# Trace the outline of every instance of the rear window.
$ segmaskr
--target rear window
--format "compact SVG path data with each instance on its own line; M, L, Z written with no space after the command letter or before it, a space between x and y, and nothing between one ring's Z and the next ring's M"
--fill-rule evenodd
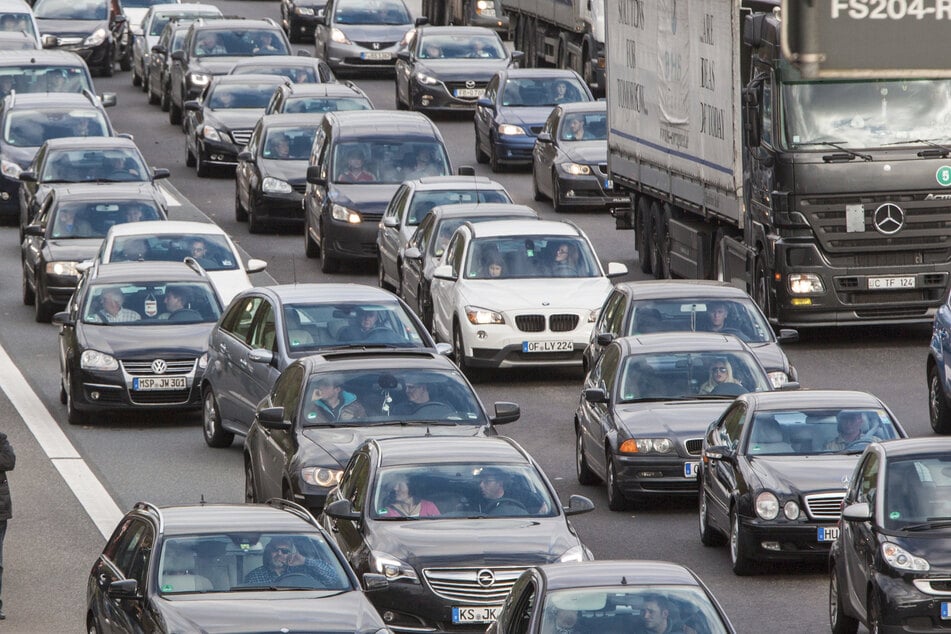
M26 63L22 64L0 66L0 85L4 91L12 89L19 93L68 92L80 92L87 90L94 92L91 79L86 70L85 66L43 65Z

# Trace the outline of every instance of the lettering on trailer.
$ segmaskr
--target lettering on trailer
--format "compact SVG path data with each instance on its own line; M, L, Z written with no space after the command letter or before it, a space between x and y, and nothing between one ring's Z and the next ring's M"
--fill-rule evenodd
M633 69L637 68L637 61L636 42L631 39L627 39L625 43L626 47L626 64L628 68Z
M700 87L711 91L715 91L715 61L700 57Z
M639 29L643 29L645 24L644 5L644 0L618 0L618 17L621 24Z
M622 79L617 79L617 103L620 108L637 112L646 115L648 112L645 97L645 90L643 85L638 83Z
M712 105L700 102L701 112L701 125L700 130L702 134L706 134L713 137L721 140L725 139L725 114L723 110Z
M831 0L830 5L830 18L835 19L870 20L902 20L909 19L922 20L926 19L943 20L951 20L951 0Z

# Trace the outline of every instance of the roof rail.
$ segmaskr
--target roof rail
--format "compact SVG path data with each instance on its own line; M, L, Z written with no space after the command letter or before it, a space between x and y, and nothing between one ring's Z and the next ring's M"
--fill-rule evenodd
M300 517L312 525L318 526L317 520L314 517L306 508L299 504L282 498L272 498L267 500L266 504L280 510L285 510L294 514Z
M94 105L100 105L100 102L97 96L93 93L87 88L82 88L81 94L86 97L89 102Z
M9 103L10 107L14 106L16 102L16 90L12 88L7 98L9 99Z
M198 261L194 258L190 256L186 256L183 261L190 268L203 277L208 277L207 273Z
M159 533L164 533L164 517L158 506L146 501L140 501L134 505L134 510L141 510L156 515L159 523Z

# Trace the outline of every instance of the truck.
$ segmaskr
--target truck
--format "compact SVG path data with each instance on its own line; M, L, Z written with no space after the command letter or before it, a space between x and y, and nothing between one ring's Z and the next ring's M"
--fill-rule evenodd
M498 0L421 0L421 14L429 19L429 23L436 25L482 26L497 31L503 38L508 39L510 25L508 17L501 13Z
M777 0L620 0L608 2L607 30L608 180L629 203L614 210L616 229L632 229L641 269L659 278L723 279L750 293L773 324L801 327L858 324L929 323L947 294L951 262L951 138L947 133L951 107L951 80L922 76L895 79L868 73L858 78L810 79L782 51L782 16ZM902 46L898 41L882 42L880 46Z

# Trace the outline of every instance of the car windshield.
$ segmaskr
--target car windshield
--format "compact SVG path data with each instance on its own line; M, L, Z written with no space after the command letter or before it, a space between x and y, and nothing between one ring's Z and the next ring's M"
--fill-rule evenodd
M167 537L163 542L158 572L159 588L162 595L197 593L246 592L256 590L310 590L347 591L352 589L352 583L342 564L324 538L318 533L256 532L240 532L240 526L237 531L191 535L178 535Z
M505 190L480 188L473 188L424 191L417 191L410 202L405 224L416 227L434 207L443 205L489 203L513 203L510 197Z
M499 38L490 36L456 35L432 35L424 38L419 44L418 55L419 59L505 59L507 54Z
M645 401L682 400L708 397L732 398L743 393L769 391L771 385L765 372L750 353L740 351L711 351L701 352L634 354L623 360L618 382L618 403Z
M607 118L606 113L600 112L598 113L571 113L564 116L561 123L559 134L559 139L563 141L584 141L597 140L602 141L607 139Z
M225 109L265 109L278 84L263 83L245 84L228 83L214 86L207 98L207 106L214 110Z
M542 107L553 106L563 103L585 101L591 101L590 97L580 82L573 78L566 78L540 77L538 78L509 78L505 83L502 93L502 105L518 107Z
M319 79L313 66L265 65L243 65L234 69L231 74L235 75L250 74L261 74L281 76L290 80L294 83L319 83Z
M149 326L216 322L220 314L219 302L210 284L205 282L153 282L133 283L92 285L87 293L82 310L83 322L91 324Z
M316 112L321 113L337 111L370 110L373 106L367 99L360 97L316 97L306 96L288 98L284 103L282 112L289 113L303 113Z
M916 531L939 528L946 530L951 527L951 455L930 453L922 455L889 459L885 470L884 529L889 530L901 530L910 529ZM875 484L873 480L868 496L874 511L874 491Z
M689 631L707 634L725 634L729 631L715 607L701 588L685 586L653 585L638 585L635 579L632 585L601 587L583 587L549 591L545 596L539 632L554 633L563 631L578 632L671 632Z
M680 331L708 331L734 335L746 342L757 343L771 342L775 340L772 330L761 313L750 298L713 298L700 296L689 298L636 300L631 302L632 315L629 321L627 335Z
M184 24L200 17L209 18L220 17L220 13L214 12L200 12L196 13L190 12L163 12L155 14L150 25L149 31L149 35L154 36L160 35L165 26L172 20L177 20L179 24ZM183 29L181 40L188 29Z
M893 421L886 410L881 408L832 408L828 409L794 409L772 410L758 412L751 418L746 453L752 455L772 455L779 454L810 455L828 453L860 453L869 443L897 438L899 434Z
M472 389L459 372L451 370L401 369L389 368L385 370L351 370L331 372L325 371L312 375L309 379L300 415L302 427L350 426L424 423L428 425L486 425L486 419Z
M318 350L333 347L370 346L408 348L418 348L426 346L429 339L403 306L395 300L385 302L295 303L285 305L284 309L289 351L293 356L304 356Z
M111 226L131 222L146 220L162 220L164 216L155 203L150 201L128 200L105 202L61 200L52 212L49 221L52 225L51 238L103 238Z
M122 0L122 8L148 8L154 5L164 3L166 0Z
M33 26L33 22L28 14L17 12L5 12L0 14L0 30L5 31L20 32L24 32L32 36L36 39L38 36Z
M199 33L194 39L193 54L199 57L232 56L270 55L285 55L289 54L286 44L276 31L269 29L249 29L247 30L205 30Z
M151 175L137 150L132 148L119 148L107 150L94 149L90 150L76 149L47 152L39 180L45 182L148 182Z
M110 132L104 114L94 109L86 109L74 111L54 110L15 110L8 113L3 126L3 139L5 143L20 147L37 147L47 140L56 138L80 136L95 137L109 136Z
M466 279L485 279L587 277L596 277L601 275L596 259L587 241L579 237L571 236L522 235L475 239L470 246L465 274Z
M207 271L238 270L240 262L224 235L179 233L175 234L149 234L119 236L112 240L110 250L101 261L106 262L139 261L182 261L187 257L192 257Z
M448 464L418 464L410 467L402 466L381 469L374 484L372 509L374 518L381 520L431 519L521 517L554 517L560 512L558 505L533 465L524 464L471 462Z
M70 66L43 66L28 64L22 66L0 66L0 92L7 94L11 89L19 93L68 92L78 93L87 90L93 92L92 83L84 67Z
M333 19L335 23L342 25L401 25L412 26L413 21L402 0L342 0L336 4L336 9Z
M107 19L109 14L108 3L103 0L91 0L87 2L78 3L73 0L39 0L33 5L35 19L76 20L85 20L89 21L96 20L103 21Z
M333 152L334 183L362 183L395 184L428 176L440 176L451 175L449 161L444 147L438 142L415 142L394 140L388 141L345 142L336 145Z
M263 158L274 160L308 160L318 126L306 126L268 129L264 143Z

